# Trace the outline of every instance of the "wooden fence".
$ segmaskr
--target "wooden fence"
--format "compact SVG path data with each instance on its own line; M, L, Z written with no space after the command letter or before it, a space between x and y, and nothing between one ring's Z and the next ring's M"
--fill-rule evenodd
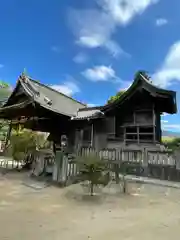
M113 177L117 174L117 170L119 171L122 164L136 165L141 167L144 170L137 172L137 171L130 173L133 174L140 175L167 180L171 180L180 181L180 157L174 156L171 151L149 151L145 149L144 150L110 149L104 149L100 151L90 148L83 147L76 152L75 156L88 156L93 153L99 156L102 160L106 161L108 166L111 171L111 176ZM72 155L66 155L60 154L59 157L57 155L57 159L61 159L58 164L54 158L51 164L43 164L43 168L47 172L53 174L53 180L59 182L67 183L69 181L73 181L78 176L79 172L78 165L71 159L73 159ZM21 162L11 161L5 161L0 159L0 167L20 168L22 164ZM36 162L38 166L38 161L36 161Z
M120 163L125 161L128 162L138 162L144 164L150 164L163 165L176 166L177 162L171 151L163 151L145 150L147 149L141 150L121 149L107 149L101 150L97 152L95 149L82 147L78 153L78 155L85 156L87 156L91 154L98 154L100 158L110 161L115 161Z
M180 159L173 155L172 151L159 151L143 149L144 150L118 149L104 149L97 152L96 149L83 147L78 151L78 155L83 156L87 156L93 154L99 155L100 158L107 161L109 165L109 168L113 171L118 164L119 168L121 165L126 163L130 165L135 165L143 167L143 171L141 171L137 174L138 171L134 171L134 174L157 178L167 180L171 180L180 181ZM132 173L133 175L133 170Z
M21 169L22 165L23 165L23 161L16 161L9 158L0 158L0 168L11 169Z
M156 151L138 150L116 149L105 149L100 151L90 148L84 147L77 151L75 155L81 157L85 156L89 156L90 154L94 154L98 156L107 163L108 167L111 171L111 177L116 178L117 170L119 175L122 164L128 164L128 166L133 166L143 169L143 171L139 170L131 171L130 174L140 175L167 180L171 180L180 181L180 172L179 168L180 164L177 160L173 155L171 151ZM79 172L78 165L73 161L71 156L63 156L62 163L60 168L59 174L55 173L54 181L62 182L66 184L68 181L72 182L78 176ZM59 177L56 176L59 175Z

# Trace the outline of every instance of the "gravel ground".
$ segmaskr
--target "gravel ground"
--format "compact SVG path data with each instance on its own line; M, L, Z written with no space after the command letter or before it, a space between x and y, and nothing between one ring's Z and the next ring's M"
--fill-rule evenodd
M180 232L179 228L180 224L180 190L175 188L159 187L152 185L147 185L128 183L128 195L121 194L118 186L111 184L100 193L93 197L89 197L85 192L86 188L78 184L62 189L50 186L36 189L23 184L25 182L30 181L25 173L10 173L0 177L0 239L3 240L67 240L83 240L88 239L101 240L117 240L121 239L126 240L155 240L168 239L179 240L180 236Z

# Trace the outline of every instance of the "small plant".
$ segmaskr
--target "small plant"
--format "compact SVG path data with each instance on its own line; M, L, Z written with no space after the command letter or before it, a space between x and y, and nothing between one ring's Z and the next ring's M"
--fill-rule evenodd
M87 180L89 181L90 185L90 195L93 196L94 194L94 186L97 185L101 185L105 186L108 184L109 180L109 172L107 172L106 166L104 161L99 158L100 157L94 154L90 154L92 155L77 158L76 161L76 162L78 165L80 172L80 180L84 181Z
M123 193L126 193L127 191L127 186L126 175L131 174L129 175L133 174L138 175L143 175L141 174L145 171L144 170L140 163L138 162L133 162L135 163L129 162L123 162L120 167L119 172L121 173L122 177L123 189Z

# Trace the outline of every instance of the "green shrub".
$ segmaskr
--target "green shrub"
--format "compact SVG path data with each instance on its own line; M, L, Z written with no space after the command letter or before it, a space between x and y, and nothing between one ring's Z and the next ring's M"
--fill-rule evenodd
M50 147L50 145L48 141L46 139L44 135L45 134L41 134L28 130L24 130L19 132L15 131L12 131L12 134L10 138L10 143L5 153L6 156L12 156L14 160L24 160L27 154L28 153L32 152L37 149L46 148Z
M173 150L180 149L180 138L178 137L177 137L169 138L171 137L167 138L168 137L164 138L163 136L162 140L163 144L169 148L169 149Z
M82 181L88 180L90 183L90 195L93 196L94 194L94 186L97 185L107 185L109 181L109 173L103 160L101 160L98 156L94 154L90 154L89 156L80 157L76 159L76 163L78 164L80 172L80 177Z

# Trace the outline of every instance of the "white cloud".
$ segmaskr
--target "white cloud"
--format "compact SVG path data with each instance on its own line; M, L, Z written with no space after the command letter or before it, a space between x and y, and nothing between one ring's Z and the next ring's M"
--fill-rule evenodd
M80 90L78 86L73 82L72 82L68 81L70 82L66 82L62 84L57 85L59 84L51 85L50 87L68 96L71 96L75 94L76 93L80 92Z
M112 18L112 17L102 11L94 9L88 9L86 10L71 10L69 13L69 19L70 25L72 29L76 39L76 43L83 47L91 48L97 48L102 47L108 50L111 55L115 57L116 57L121 54L125 53L119 45L118 43L113 40L112 41L112 36L116 29L116 23Z
M155 22L158 27L165 25L168 23L168 20L164 18L160 18L155 20L157 21Z
M2 64L0 64L0 68L3 68L5 66Z
M73 59L74 62L79 63L79 64L84 63L88 61L88 56L86 54L82 53L78 53Z
M140 15L141 14L150 6L157 3L159 1L157 0L98 0L98 1L100 5L108 15L109 15L118 23L122 25L125 25L129 23L136 15Z
M83 47L94 48L103 47L107 49L111 53L116 56L122 52L123 52L118 44L111 40L111 36L115 30L116 26L115 22L112 20L110 16L102 11L94 9L88 9L86 10L71 10L69 13L69 19L70 25L76 38L76 43Z
M162 65L155 73L152 78L153 80L154 78L154 83L162 87L167 87L173 84L174 82L179 81L180 81L180 41L178 41L171 46L166 56Z
M168 123L168 120L161 120L161 123Z
M96 35L92 36L80 36L78 41L76 42L80 45L85 46L89 48L96 48L101 46L102 44L103 46L103 42L104 42L102 38L100 36Z
M108 40L115 29L115 25L113 21L111 20L109 16L101 11L94 9L87 9L85 10L71 10L69 13L70 27L71 25L74 34L77 39L77 43L81 44L86 47L93 48L101 46L106 40L107 38Z
M180 131L180 124L163 124L162 127L163 130L173 130Z
M102 47L108 50L112 56L116 57L121 54L126 53L122 49L120 45L112 39L112 37L116 30L118 26L125 25L132 21L134 17L143 13L150 6L158 2L158 0L93 0L98 3L99 7L98 9L83 9L79 10L71 9L68 16L70 27L71 27L76 39L76 43L83 47L94 48Z
M88 79L92 81L108 81L113 79L117 79L117 78L116 74L114 70L111 66L106 66L102 65L100 66L96 66L92 68L87 69L82 73L84 77L85 76Z

